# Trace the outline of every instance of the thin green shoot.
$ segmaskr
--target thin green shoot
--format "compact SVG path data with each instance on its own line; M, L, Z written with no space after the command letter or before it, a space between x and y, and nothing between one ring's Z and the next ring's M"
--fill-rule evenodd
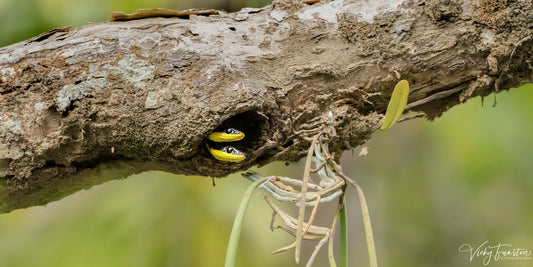
M225 267L234 267L235 265L236 255L242 226L247 209L252 195L256 188L269 179L265 177L255 181L249 186L244 195L242 199L236 215L234 221L228 245L225 261Z
M345 175L341 174L343 178L356 188L359 198L361 207L363 222L367 244L368 252L369 257L370 267L377 267L377 259L375 246L371 224L369 212L366 200L363 192L360 186L356 182Z
M346 213L345 202L340 211L340 233L339 231L340 237L340 267L346 267L347 265L347 249L348 251L347 242L347 228Z

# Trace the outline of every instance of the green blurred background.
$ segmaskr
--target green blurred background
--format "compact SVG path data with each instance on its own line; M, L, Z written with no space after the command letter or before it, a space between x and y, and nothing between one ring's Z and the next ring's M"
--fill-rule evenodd
M455 107L433 123L419 119L398 124L388 131L376 133L367 145L369 153L365 158L357 156L358 150L345 153L342 160L345 172L357 180L365 191L373 223L380 266L482 266L483 257L474 257L471 262L468 254L457 252L460 245L467 243L475 247L488 240L492 246L503 243L533 251L533 84L496 95L498 104L493 109L494 95L485 98L483 106L480 98L471 99L465 104ZM43 207L36 207L0 215L0 266L222 266L233 219L241 197L249 183L238 174L218 180L215 188L206 177L182 176L159 172L146 172L123 180L109 182L78 193ZM0 0L0 47L23 40L53 28L108 20L112 11L118 10L130 13L139 8L165 7L178 9L195 8L215 8L233 11L245 6L260 7L267 5L269 1L147 0L95 0L87 1L47 0ZM293 253L288 252L272 256L270 252L292 242L292 238L281 231L269 231L271 212L258 193L254 198L246 218L237 257L237 266L294 266ZM369 266L356 192L350 188L347 195L349 227L349 266ZM303 168L301 162L287 167L279 162L257 170L262 173L298 177ZM493 260L489 265L508 266L533 266L533 260ZM329 205L329 210L321 209L321 223L328 226L335 205ZM314 266L325 266L325 249ZM303 258L309 257L313 244L308 243Z

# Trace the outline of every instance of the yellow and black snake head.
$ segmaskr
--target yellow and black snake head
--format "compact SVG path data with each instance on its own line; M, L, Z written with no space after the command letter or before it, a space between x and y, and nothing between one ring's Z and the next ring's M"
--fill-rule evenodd
M215 131L208 135L206 142L205 142L209 152L216 159L221 161L232 162L239 162L245 159L245 156L243 152L231 145L226 144L224 143L236 142L242 140L245 136L244 132L231 128L226 128L221 131Z
M233 128L226 128L226 129L220 132L216 131L211 133L207 138L209 140L215 142L233 142L241 140L245 137L245 134L242 132Z
M233 116L222 121L216 126L214 126L212 132L208 132L205 136L203 143L202 153L209 158L214 157L217 161L237 163L232 166L235 170L244 165L251 163L251 159L257 159L257 149L263 146L271 131L269 124L268 117L262 113L254 110L250 110ZM204 150L207 146L207 151Z
M245 159L245 157L244 153L239 150L238 149L228 145L223 146L218 148L211 148L207 142L206 145L209 151L214 158L221 161L232 162L239 162Z

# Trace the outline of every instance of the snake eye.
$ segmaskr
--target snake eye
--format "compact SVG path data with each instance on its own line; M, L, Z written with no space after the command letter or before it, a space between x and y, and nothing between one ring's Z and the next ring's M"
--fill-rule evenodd
M225 146L220 149L220 150L226 153L234 155L243 155L243 152L242 152L238 149L234 147L230 146Z
M227 128L225 131L226 134L238 134L238 131L233 128Z

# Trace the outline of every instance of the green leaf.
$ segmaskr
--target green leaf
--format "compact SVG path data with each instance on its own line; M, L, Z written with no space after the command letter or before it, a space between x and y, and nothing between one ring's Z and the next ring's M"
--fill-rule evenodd
M386 112L384 121L380 129L385 130L391 127L397 120L403 112L407 103L408 96L409 92L409 85L407 80L402 80L397 83L392 94L388 107Z

